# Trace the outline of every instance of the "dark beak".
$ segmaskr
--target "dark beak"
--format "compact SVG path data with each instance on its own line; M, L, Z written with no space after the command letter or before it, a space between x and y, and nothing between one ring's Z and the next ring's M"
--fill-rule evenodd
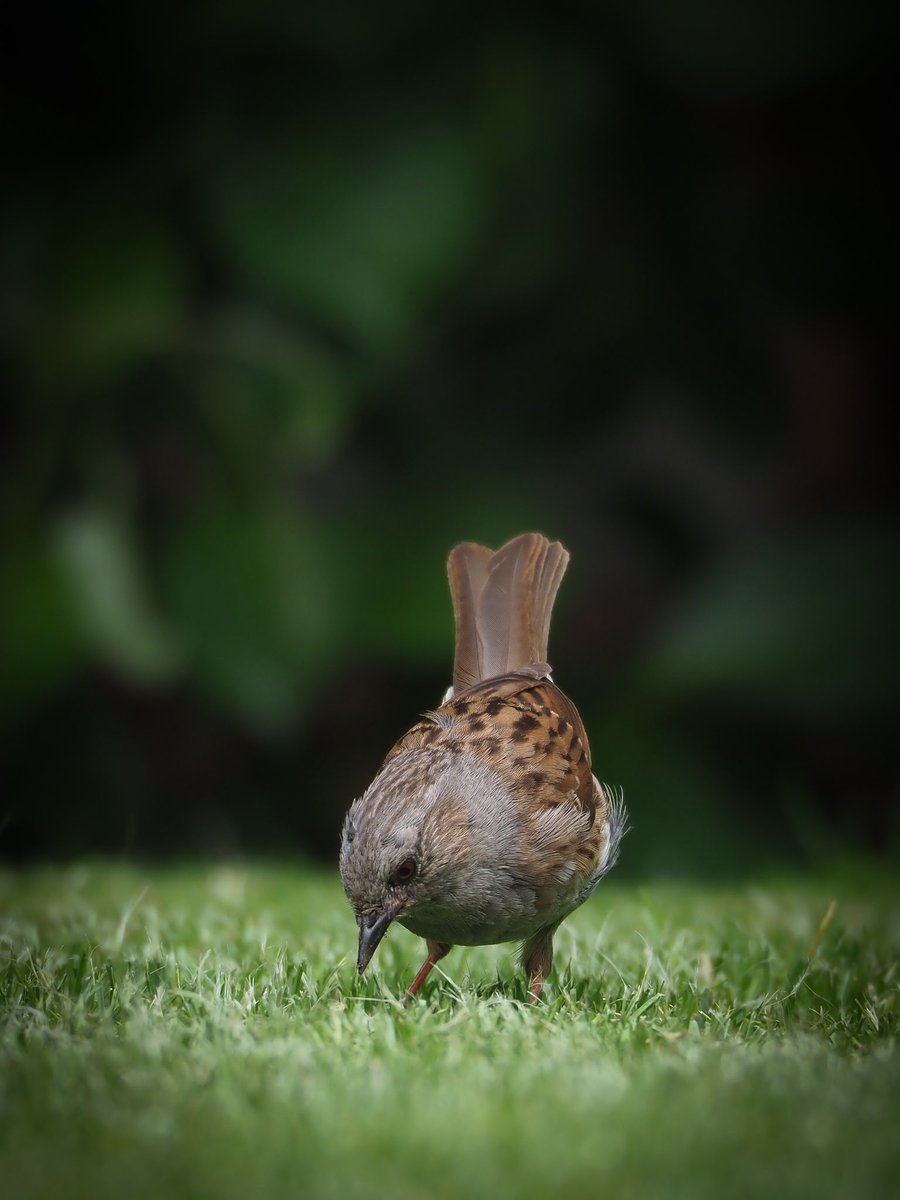
M393 917L393 912L374 912L361 915L358 919L359 930L358 971L361 975L370 961L387 930Z

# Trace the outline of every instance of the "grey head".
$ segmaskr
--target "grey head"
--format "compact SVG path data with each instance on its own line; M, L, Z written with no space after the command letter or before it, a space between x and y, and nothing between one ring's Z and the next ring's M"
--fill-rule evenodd
M437 941L471 943L471 927L483 918L485 909L503 905L495 865L507 859L514 824L502 818L510 799L495 773L467 754L430 748L403 750L388 762L364 794L350 806L343 829L340 863L341 879L359 926L358 970L363 972L391 923L395 920L424 937Z

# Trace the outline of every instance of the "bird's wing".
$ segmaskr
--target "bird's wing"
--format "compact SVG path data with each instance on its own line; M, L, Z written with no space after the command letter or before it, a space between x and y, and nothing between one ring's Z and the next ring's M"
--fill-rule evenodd
M539 906L550 912L566 907L568 896L573 901L601 869L610 847L609 795L593 776L588 740L577 708L550 679L547 664L533 664L527 669L480 682L427 715L394 745L385 762L404 750L432 747L473 754L499 773L517 799L521 831L518 860L509 867L534 886Z
M531 803L553 807L565 801L589 810L593 802L590 748L584 726L574 705L549 678L549 668L538 663L531 675L521 672L487 681L454 698L434 715L450 717L452 729L483 759L498 768Z
M585 887L597 877L609 848L608 794L593 776L588 738L576 707L550 679L546 664L537 664L532 669L485 682L456 697L435 714L436 719L449 720L447 730L502 775L516 795L520 817L519 861L512 868L535 887L538 906L557 914L577 905Z
M533 664L527 669L480 682L426 715L393 745L385 760L385 764L401 751L435 745L474 753L498 770L533 802L554 806L566 800L588 810L594 805L590 750L584 726L574 705L549 678L550 670L548 664Z

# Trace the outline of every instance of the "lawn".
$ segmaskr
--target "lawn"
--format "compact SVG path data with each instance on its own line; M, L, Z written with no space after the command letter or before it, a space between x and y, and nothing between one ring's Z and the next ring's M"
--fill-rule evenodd
M900 1194L900 955L900 889L886 876L858 871L824 877L770 879L725 889L680 885L632 886L608 880L557 936L557 972L540 1006L529 1007L510 947L453 951L409 1008L398 999L421 958L421 943L403 930L392 931L362 981L354 974L355 928L334 873L279 866L159 868L87 865L0 874L0 1189L8 1197L166 1198L545 1197L874 1197Z

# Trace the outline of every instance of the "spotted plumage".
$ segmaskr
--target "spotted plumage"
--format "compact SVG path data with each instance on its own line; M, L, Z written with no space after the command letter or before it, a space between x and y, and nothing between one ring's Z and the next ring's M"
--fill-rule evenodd
M373 783L348 814L341 855L342 878L360 925L360 970L393 919L426 938L430 954L409 991L416 992L433 964L454 944L481 944L520 939L534 999L552 963L552 936L560 921L587 898L614 861L625 821L623 804L594 777L588 738L576 707L553 681L545 660L551 608L569 556L561 546L533 533L513 540L496 553L468 543L456 548L448 562L458 634L453 688L439 708L427 714L393 745Z

